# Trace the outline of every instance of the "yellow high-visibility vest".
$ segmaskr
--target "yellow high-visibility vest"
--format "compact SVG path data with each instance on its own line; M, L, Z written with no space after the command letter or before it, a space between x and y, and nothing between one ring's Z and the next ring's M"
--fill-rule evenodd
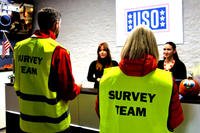
M23 131L27 132L40 133L48 133L59 132L67 129L70 125L71 118L69 113L68 102L59 99L55 88L50 90L48 86L48 82L49 78L51 63L52 56L56 46L61 45L54 40L50 38L43 39L33 38L28 38L28 39L18 42L14 48L15 78L14 88L18 96L19 103L20 109L20 127Z
M100 111L100 133L168 133L170 132L167 127L167 124L169 112L169 108L172 91L173 81L171 72L169 72L159 69L157 69L142 77L130 76L125 75L120 69L119 67L108 68L104 69L104 73L100 81L99 97Z

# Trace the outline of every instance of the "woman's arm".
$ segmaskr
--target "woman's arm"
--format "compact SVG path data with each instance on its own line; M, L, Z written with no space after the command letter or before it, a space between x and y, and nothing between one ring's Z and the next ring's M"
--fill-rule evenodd
M96 82L97 80L95 76L94 78L94 76L96 69L96 61L94 61L90 64L89 68L87 78L88 81L92 82Z

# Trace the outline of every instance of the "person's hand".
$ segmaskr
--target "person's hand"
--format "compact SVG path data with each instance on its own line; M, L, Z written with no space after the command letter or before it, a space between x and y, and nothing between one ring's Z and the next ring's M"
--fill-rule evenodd
M97 78L98 83L99 82L101 78Z
M77 84L80 88L81 91L82 89L82 84Z

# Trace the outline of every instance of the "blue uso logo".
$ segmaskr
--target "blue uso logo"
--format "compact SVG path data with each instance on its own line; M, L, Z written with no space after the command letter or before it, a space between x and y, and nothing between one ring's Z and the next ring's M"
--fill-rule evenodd
M152 8L144 9L127 11L126 16L127 14L127 32L130 32L135 27L139 25L145 25L151 29L154 30L166 30L167 28L167 20L168 22L167 13L167 6L163 6L161 7Z

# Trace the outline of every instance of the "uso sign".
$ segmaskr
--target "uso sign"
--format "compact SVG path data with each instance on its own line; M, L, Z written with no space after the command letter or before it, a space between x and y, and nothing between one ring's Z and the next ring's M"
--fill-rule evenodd
M168 19L166 14L169 12L166 12L167 6L164 6L160 7L152 8L140 10L135 10L127 11L127 32L129 32L135 27L139 25L145 25L151 29L154 30L166 30L167 28L167 23Z
M157 0L144 0L140 1L136 0L116 0L116 23L117 45L122 46L123 46L129 32L133 30L136 26L140 25L144 25L150 28L154 33L156 37L158 45L159 44L163 44L168 41L173 41L176 43L183 43L183 34L182 13L182 0L161 0L163 1Z

